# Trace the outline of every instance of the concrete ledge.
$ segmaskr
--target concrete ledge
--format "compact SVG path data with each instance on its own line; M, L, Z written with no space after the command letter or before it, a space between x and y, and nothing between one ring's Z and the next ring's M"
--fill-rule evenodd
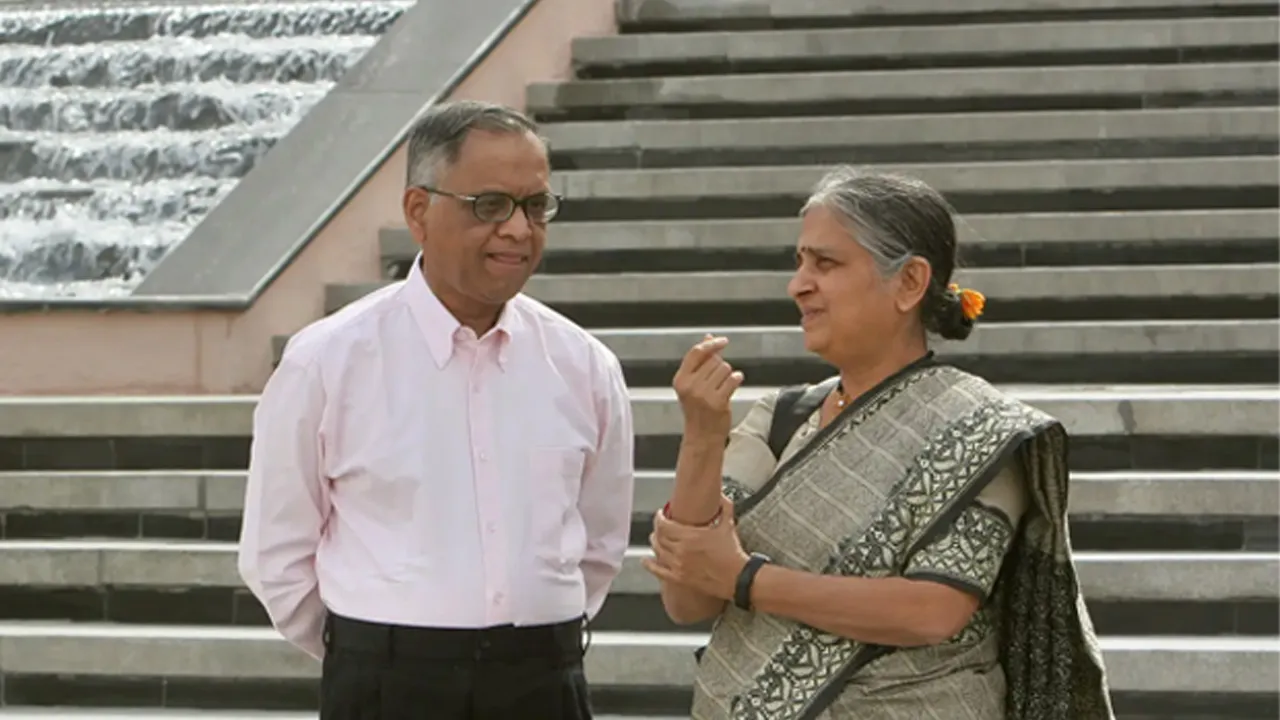
M649 63L749 63L755 61L851 61L912 56L966 56L973 57L1078 52L1130 51L1172 49L1272 47L1278 42L1272 24L1252 18L1233 19L1201 18L1190 20L1148 20L1006 23L975 25L807 30L759 32L712 32L624 35L607 38L575 40L572 54L578 67L607 66L613 67Z
M1272 240L1280 239L1280 213L1275 210L1193 210L1177 211L960 215L957 227L962 245L1034 247L1094 243L1172 244L1177 242ZM674 250L751 249L793 248L801 226L796 218L771 219L561 223L551 225L547 253L631 250L670 251ZM410 261L419 250L403 227L382 232L382 255L385 260Z
M243 509L245 471L208 472L132 471L72 471L64 472L0 472L0 511L88 512L111 513L129 512L219 516L239 514ZM1069 511L1075 516L1106 516L1208 518L1246 518L1280 516L1280 471L1212 471L1183 472L1137 471L1073 472ZM670 496L674 479L672 470L641 470L637 472L633 502L636 516L647 520Z
M1264 156L1101 160L1047 160L1023 162L882 165L876 170L908 174L926 182L943 193L1058 192L1073 190L1107 190L1138 189L1149 191L1171 188L1204 187L1277 187L1275 160ZM560 173L552 177L552 185L570 201L577 199L604 200L683 199L692 200L712 197L755 198L804 195L830 169L826 167L800 166L792 167L683 168L675 169L576 171Z
M545 125L543 132L557 153L621 150L640 152L759 148L786 149L937 144L1091 141L1098 142L1157 140L1206 140L1255 139L1277 141L1280 113L1276 108L1253 108L1206 108L1100 111L911 114L907 115L706 120L636 120L558 123Z
M619 0L619 22L687 21L750 18L777 19L812 19L854 17L930 15L939 13L941 7L936 0L896 0L890 3L879 0L755 0L745 1L671 0ZM1087 11L1147 8L1190 8L1199 9L1267 6L1265 0L1040 0L1031 7L1039 12ZM962 6L952 6L951 13L978 14L1029 10L1027 0L970 0Z
M231 543L199 543L120 541L0 541L0 586L49 587L243 587L236 566L236 545ZM1147 553L1089 552L1076 555L1084 595L1090 600L1140 601L1221 601L1274 599L1280 591L1280 557L1274 553L1239 552ZM617 594L657 594L658 583L639 562L653 553L646 547L634 547L628 550L623 569L610 592Z
M527 92L528 110L538 114L601 106L634 108L653 106L748 104L779 104L846 101L866 103L892 99L915 99L935 101L979 98L1150 95L1197 93L1219 94L1277 92L1280 82L1273 63L1212 63L1177 65L1125 65L1031 68L921 70L674 77L540 83L530 85Z
M137 298L227 297L247 306L263 291L397 148L421 109L450 94L538 0L477 0L465 3L418 2L404 14L329 94L220 202L187 238L173 248L132 294Z
M142 677L270 678L318 678L320 664L284 642L271 628L220 628L153 626L120 627L111 625L13 622L0 625L0 673L13 674L128 675ZM1280 640L1235 638L1144 638L1105 637L1101 640L1113 690L1168 692L1274 692L1280 667ZM707 640L698 633L629 633L595 632L586 660L588 679L594 686L687 687L693 674L693 651Z
M1083 435L1275 436L1280 415L1280 389L1272 387L1230 386L1005 386L1008 393L1058 418L1072 434ZM256 395L119 398L67 397L0 398L0 437L136 437L159 436L203 437L250 436ZM682 413L670 388L632 388L631 395L635 432L638 436L678 435L683 425ZM735 394L732 405L735 421L740 420L758 399L777 389L765 387L743 387Z

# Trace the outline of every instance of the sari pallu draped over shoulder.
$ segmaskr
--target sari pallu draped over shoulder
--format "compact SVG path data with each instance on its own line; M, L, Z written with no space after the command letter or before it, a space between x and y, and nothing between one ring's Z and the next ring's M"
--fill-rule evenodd
M726 606L698 660L692 717L696 720L905 720L912 718L1039 720L1113 720L1102 655L1079 588L1067 534L1067 434L1056 419L1000 392L982 379L925 358L866 393L821 431L793 439L776 470L755 480L734 478L727 458L724 491L736 504L739 535L746 550L768 554L780 565L820 574L869 577L916 577L972 585L989 598L960 633L941 645L900 649L863 644L785 619ZM1016 471L1025 490L1025 508L1018 523L978 501ZM773 397L751 410L767 428Z

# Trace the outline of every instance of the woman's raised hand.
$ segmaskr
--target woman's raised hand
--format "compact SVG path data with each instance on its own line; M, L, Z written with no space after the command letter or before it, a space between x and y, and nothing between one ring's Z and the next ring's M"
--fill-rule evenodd
M726 337L707 335L703 340L693 346L686 354L673 379L673 384L684 415L686 432L692 431L701 433L728 436L732 421L730 403L733 394L745 379L743 373L735 369L720 356L728 341Z

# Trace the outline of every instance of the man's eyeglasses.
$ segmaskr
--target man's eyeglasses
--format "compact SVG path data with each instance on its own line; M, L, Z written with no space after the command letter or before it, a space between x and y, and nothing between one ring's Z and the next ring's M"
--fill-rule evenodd
M470 204L474 216L483 223L501 223L510 219L518 208L522 209L530 223L543 224L554 218L560 209L561 196L548 192L538 193L522 198L518 198L503 192L487 192L474 195L457 194L426 186L416 186L427 192L451 198Z

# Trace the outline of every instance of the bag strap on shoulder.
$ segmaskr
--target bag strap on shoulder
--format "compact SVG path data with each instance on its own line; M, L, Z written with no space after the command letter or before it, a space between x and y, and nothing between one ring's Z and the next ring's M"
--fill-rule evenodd
M799 428L822 403L825 398L839 383L839 377L835 376L815 385L797 385L784 388L777 398L769 430L768 445L775 459L779 459L791 438Z

